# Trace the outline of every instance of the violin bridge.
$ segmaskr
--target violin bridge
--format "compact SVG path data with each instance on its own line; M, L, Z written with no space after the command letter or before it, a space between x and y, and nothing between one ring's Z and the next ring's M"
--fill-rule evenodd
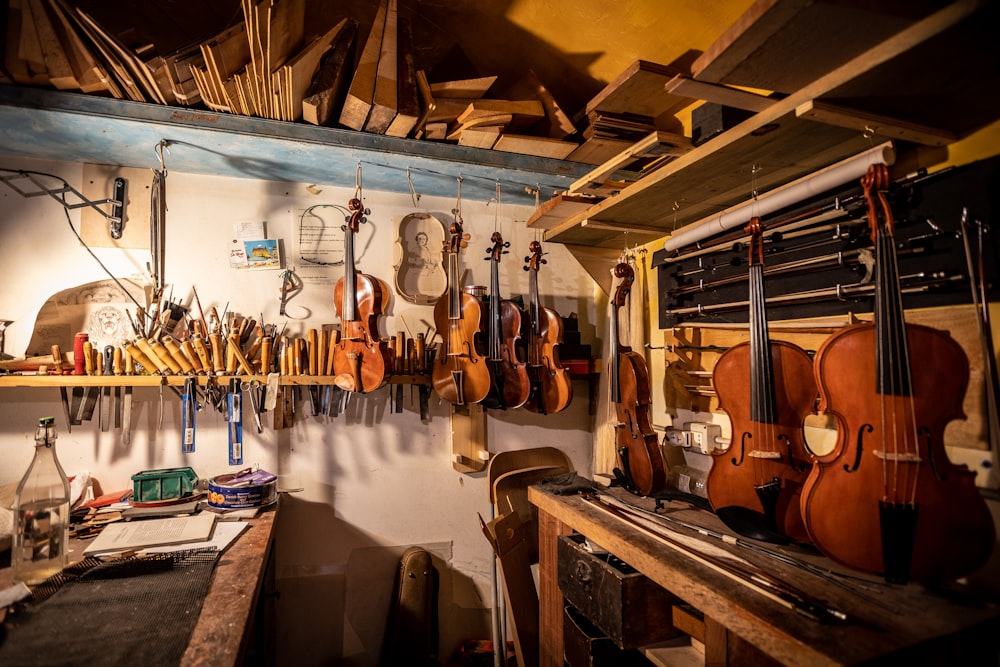
M917 452L886 452L878 450L874 450L874 455L879 458L888 461L907 463L919 463L923 461Z
M766 459L781 459L781 453L776 451L754 450L751 450L748 455L753 458Z

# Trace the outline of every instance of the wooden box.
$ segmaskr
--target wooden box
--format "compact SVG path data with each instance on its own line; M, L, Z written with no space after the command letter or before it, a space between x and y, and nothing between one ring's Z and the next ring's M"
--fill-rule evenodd
M581 612L572 606L566 606L564 614L564 660L567 667L649 667L651 663L636 649L621 649L598 628L591 623Z
M584 548L583 535L560 535L558 545L558 585L566 601L584 615L620 648L632 648L662 641L682 634L672 624L672 607L679 599L613 555L592 553Z

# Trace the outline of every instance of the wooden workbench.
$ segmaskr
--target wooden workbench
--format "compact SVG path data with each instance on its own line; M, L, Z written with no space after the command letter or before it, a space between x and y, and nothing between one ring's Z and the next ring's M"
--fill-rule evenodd
M261 597L273 583L273 569L271 565L275 521L278 511L276 506L248 521L250 525L222 555L216 563L205 599L196 625L192 632L189 643L180 663L181 667L228 667L244 664L249 651L266 652L271 648L261 639L266 639L271 616L266 610L270 599ZM87 543L73 539L71 560L79 560ZM0 568L0 590L11 584L10 567ZM266 660L266 656L255 656Z
M537 485L528 488L529 501L538 508L539 548L540 666L562 667L564 600L558 585L557 537L576 531L611 552L692 607L704 619L703 635L706 665L751 665L774 664L824 666L867 664L937 665L942 664L997 664L1000 606L992 601L971 601L971 593L946 596L914 583L903 586L886 584L877 577L863 577L865 588L849 590L807 572L713 541L712 547L722 546L781 576L783 580L848 613L847 623L825 624L806 617L667 546L648 533L586 502L578 495L558 495ZM667 503L667 509L683 520L732 535L713 514L678 503ZM791 546L794 556L837 571L849 572L823 557ZM654 503L612 488L609 493L652 510Z

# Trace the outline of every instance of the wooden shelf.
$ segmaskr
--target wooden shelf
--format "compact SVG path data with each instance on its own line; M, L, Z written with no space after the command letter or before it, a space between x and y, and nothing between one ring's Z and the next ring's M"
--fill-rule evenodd
M997 10L987 2L960 0L912 24L722 134L715 137L608 198L557 223L547 219L545 241L618 250L626 244L647 243L751 198L753 191L763 193L856 154L888 139L910 140L925 135L933 146L964 137L1000 118L1000 56L984 30ZM871 116L894 121L891 126L884 123L870 140L857 126ZM833 104L838 110L836 121L820 122L813 109ZM855 111L858 122L850 122L849 113ZM905 133L900 127L919 131Z
M226 386L232 378L247 381L256 380L263 384L267 382L267 375L242 376L188 375L149 375L115 376L44 375L2 375L0 379L0 388L77 387L119 387L123 386L146 387L171 386L182 387L188 378L195 378L200 386L207 386L209 382L221 386ZM283 386L300 385L334 385L335 376L320 376L294 375L292 376L280 376L279 384ZM391 384L431 385L431 375L397 374L389 377L387 382Z
M367 189L410 194L407 169L416 192L428 196L456 197L458 176L463 178L463 197L484 202L494 197L497 181L505 186L504 201L533 206L536 197L524 189L540 186L543 199L565 189L591 169L591 165L444 143L391 137L343 129L322 127L185 108L132 102L74 93L0 85L0 154L140 168L159 167L154 147L162 140L170 142L165 161L167 170L185 173L354 187L357 164L363 166L363 184ZM6 167L16 168L8 158Z

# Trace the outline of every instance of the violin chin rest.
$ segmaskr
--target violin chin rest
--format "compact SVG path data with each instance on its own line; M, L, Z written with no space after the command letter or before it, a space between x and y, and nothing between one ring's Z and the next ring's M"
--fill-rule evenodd
M334 377L334 385L343 390L352 392L356 391L356 384L354 378L349 374L339 374Z
M736 505L717 508L715 512L718 517L728 528L741 535L749 538L779 544L786 544L790 541L788 537L775 531L767 526L764 515L744 506Z

